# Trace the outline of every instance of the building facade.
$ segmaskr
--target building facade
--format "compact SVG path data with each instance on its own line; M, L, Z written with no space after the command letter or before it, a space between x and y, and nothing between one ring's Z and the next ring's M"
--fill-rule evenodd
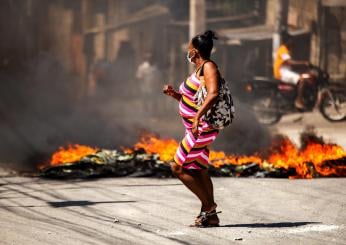
M91 75L96 67L102 67L118 62L124 66L124 70L131 75L149 52L162 72L166 82L177 84L188 74L185 49L189 36L189 1L137 0L78 0L74 1L64 0L28 0L24 1L10 0L1 2L1 25L3 36L0 48L0 70L16 70L24 63L43 52L49 53L55 59L69 72L81 78L86 90L96 84ZM345 80L346 76L346 1L336 0L205 0L206 10L206 27L215 30L219 36L214 57L220 65L220 68L227 79L237 82L255 75L264 76L272 76L273 37L278 16L277 8L286 2L281 18L289 31L295 37L294 58L308 60L328 71L334 80ZM121 77L121 72L114 75Z

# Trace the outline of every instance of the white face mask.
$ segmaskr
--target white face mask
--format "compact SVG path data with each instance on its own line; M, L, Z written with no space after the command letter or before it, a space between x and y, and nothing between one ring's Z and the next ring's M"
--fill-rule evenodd
M192 56L191 58L188 51L186 58L187 56L187 60L191 63L195 63L192 61Z

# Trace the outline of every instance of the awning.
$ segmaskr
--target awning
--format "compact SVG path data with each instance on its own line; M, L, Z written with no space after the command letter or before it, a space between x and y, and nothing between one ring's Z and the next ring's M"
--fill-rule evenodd
M263 25L261 26L254 26L242 28L222 29L217 31L218 35L221 36L226 37L228 40L233 42L237 40L242 41L246 41L262 40L271 39L273 35L273 29L274 28Z
M225 29L221 29L217 30L217 34L222 37L226 39L225 42L230 45L239 44L243 41L249 41L268 40L272 39L274 31L274 27L265 25L257 25L259 26L255 26L240 28ZM310 32L308 29L289 29L288 33L294 36L306 34Z
M322 5L328 7L345 7L346 5L346 0L322 0Z
M149 20L151 20L158 17L167 16L169 15L169 9L166 7L162 5L158 4L154 4L146 7L132 14L130 17L123 21L115 24L107 25L103 27L97 27L91 28L85 31L85 34L93 34L106 31L112 30L114 31L131 25L140 23Z

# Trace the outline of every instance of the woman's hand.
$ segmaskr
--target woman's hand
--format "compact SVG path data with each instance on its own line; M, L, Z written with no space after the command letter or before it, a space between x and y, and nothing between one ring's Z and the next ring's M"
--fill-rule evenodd
M199 134L198 130L199 118L197 117L196 116L193 120L191 131L194 137L197 138L198 138Z
M164 85L163 89L163 93L169 96L174 96L175 92L176 93L171 85Z
M171 85L164 85L163 89L163 93L174 98L179 101L181 98L181 94L175 91Z

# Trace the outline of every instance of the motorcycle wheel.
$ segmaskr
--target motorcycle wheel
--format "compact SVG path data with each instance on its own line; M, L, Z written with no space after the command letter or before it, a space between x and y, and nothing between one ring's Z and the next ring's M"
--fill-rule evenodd
M336 122L345 120L346 118L346 95L343 93L338 92L340 93L327 93L324 95L320 104L320 111L323 116L328 120L332 122Z
M259 122L262 124L268 125L272 125L280 121L280 120L282 116L279 112L275 104L272 99L273 98L267 97L261 97L263 98L256 99L253 105L252 104L252 108Z

